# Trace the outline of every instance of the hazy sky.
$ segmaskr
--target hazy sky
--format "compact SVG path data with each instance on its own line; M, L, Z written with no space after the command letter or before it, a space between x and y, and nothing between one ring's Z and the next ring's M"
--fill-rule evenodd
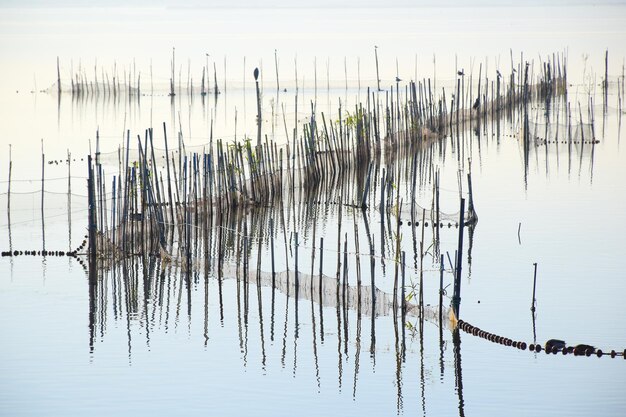
M626 0L528 0L521 2L517 0L386 0L382 2L378 0L267 0L260 1L249 0L113 0L0 0L0 7L109 7L113 6L148 7L161 7L165 6L174 8L187 7L274 7L371 7L442 6L452 7L457 6L487 5L494 6L521 5L535 5L610 4L626 4Z

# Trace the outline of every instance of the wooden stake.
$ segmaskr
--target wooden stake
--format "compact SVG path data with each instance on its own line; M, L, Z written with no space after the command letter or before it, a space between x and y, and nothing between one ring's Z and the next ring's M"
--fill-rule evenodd
M536 287L537 267L537 263L533 263L534 269L533 289L532 300L531 306L530 310L534 312L536 308L536 296L535 298L536 292Z
M259 78L259 69L255 68L254 72L254 76L256 88L257 102L257 148L260 148L262 144L261 139L262 120L261 105L261 101L259 85L258 76Z
M464 216L465 204L465 199L461 198L460 208L459 229L458 248L456 258L456 266L455 271L456 273L454 283L454 292L452 301L455 312L456 317L458 321L459 315L460 304L461 296L460 297L461 289L461 275L462 265L463 243Z
M9 144L9 169L8 182L7 203L7 208L9 216L10 216L11 191L11 187L12 167L12 146L13 145Z

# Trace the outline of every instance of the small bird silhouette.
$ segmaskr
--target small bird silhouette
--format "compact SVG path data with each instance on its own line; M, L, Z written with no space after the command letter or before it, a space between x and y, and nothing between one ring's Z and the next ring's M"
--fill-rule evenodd
M480 105L480 98L477 98L473 105L473 109L476 110Z
M503 77L502 76L499 70L496 70L497 77L499 78Z
M456 73L460 76L464 76L464 70L461 70Z
M258 80L259 73L259 69L257 68L255 68L254 71L254 77L255 81Z
M397 82L401 82L402 81L397 75L395 78L396 83Z

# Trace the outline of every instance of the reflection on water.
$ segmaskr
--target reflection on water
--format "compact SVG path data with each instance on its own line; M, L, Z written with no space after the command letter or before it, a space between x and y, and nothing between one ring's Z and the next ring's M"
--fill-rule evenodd
M397 389L397 412L403 412L403 375L407 354L420 354L421 407L426 407L425 389L434 370L424 362L424 325L438 328L440 356L437 366L442 377L445 371L447 344L448 313L446 307L419 306L410 304L405 312L400 314L394 309L391 295L367 286L358 287L339 282L333 277L300 273L297 286L293 270L275 274L251 270L245 276L242 269L236 266L213 271L208 267L217 259L200 260L193 272L185 272L175 265L165 264L153 257L121 262L109 271L89 270L89 353L97 361L99 345L108 343L107 329L120 325L126 328L128 362L133 362L133 351L140 343L149 348L161 338L160 334L183 330L194 340L193 331L201 331L204 347L214 343L213 324L226 329L232 338L238 339L241 367L257 367L265 373L277 366L290 369L295 377L298 373L299 362L304 362L304 369L314 374L318 390L332 382L328 379L336 378L338 390L348 389L353 398L357 398L362 345L366 336L372 373L376 372L377 345L383 347L382 355L387 355L385 346L392 344L395 360L395 385ZM328 344L335 345L337 372L329 374L320 368L320 352L328 356ZM460 372L460 352L454 352L456 372ZM393 331L381 330L380 325L393 326ZM459 343L458 329L453 343ZM419 341L419 348L410 347ZM328 338L334 334L337 342ZM383 320L387 316L393 320Z
M451 58L468 42L477 43L474 29L483 25L450 10L464 34L438 51L436 63L407 54L407 42L422 46L440 35L412 34L393 45L373 35L354 48L361 58L345 57L345 45L312 45L292 65L288 39L264 52L235 64L251 47L225 43L229 58L202 55L203 70L183 62L168 79L149 76L145 61L139 71L119 63L114 90L101 88L115 61L130 63L131 56L100 58L96 81L81 91L11 96L6 130L11 142L12 189L0 195L0 207L8 207L0 243L3 250L75 248L87 231L86 155L99 153L102 203L97 222L113 242L90 268L70 258L42 257L41 262L20 256L1 258L8 274L0 274L0 334L0 414L169 414L214 409L217 414L273 415L370 414L477 415L512 414L622 415L623 359L564 357L511 349L460 332L448 318L457 247L460 196L468 197L468 172L480 223L465 229L462 258L463 318L500 334L535 343L555 338L617 350L626 346L626 336L615 310L625 289L619 262L625 225L621 209L624 203L624 153L620 148L623 78L618 76L619 36L612 36L608 90L603 89L590 66L571 68L567 94L551 94L544 90L559 83L538 85L528 109L496 111L507 86L523 87L524 62L531 61L531 78L549 80L562 56L535 59L533 39L527 56L508 68L508 49L518 50L509 29L490 51L466 48L482 59ZM373 161L366 211L359 208L370 168L364 164L343 177L295 188L293 177L285 174L285 193L268 207L230 207L219 216L205 217L190 197L166 198L187 206L162 205L168 219L164 255L157 239L144 238L143 213L136 210L126 224L133 236L125 251L116 251L122 234L111 231L120 221L119 181L132 177L137 190L144 179L125 175L126 160L141 161L134 136L155 125L151 175L164 173L171 162L179 176L158 191L189 192L203 183L193 177L193 156L214 155L216 141L242 141L257 129L256 93L251 74L255 66L261 68L262 129L285 153L287 138L308 134L312 122L338 132L337 123L358 120L355 105L363 102L383 137L401 132L399 101L427 103L419 111L441 128L437 109L478 108L477 118L458 111L461 123L450 119L444 135L418 151ZM411 19L416 11L367 14L372 32L390 30ZM597 53L598 35L565 37L562 33L541 43L571 42ZM537 309L528 316L533 263L538 263ZM61 54L61 78L67 79L70 55L54 50L39 58L49 63ZM169 44L150 52L168 58L154 65L155 73L169 67ZM177 46L177 62L199 51ZM345 10L324 17L342 27ZM576 10L568 9L585 28L594 26ZM257 15L246 12L243 19L258 29ZM381 76L373 68L374 52L381 57ZM617 17L605 26L623 32ZM415 101L411 96L409 79L417 80ZM44 139L40 179L39 140ZM264 43L265 29L251 35ZM176 80L176 94L171 96L170 78ZM219 84L220 95L211 94L211 85ZM435 18L422 26L436 30ZM547 20L537 15L535 30ZM567 63L581 58L572 50ZM224 21L216 18L212 27L224 27ZM170 149L160 144L167 133ZM1 168L2 184L9 170ZM382 91L372 88L380 78ZM192 66L187 85L185 69Z
M211 389L222 383L234 390L252 384L289 394L269 394L263 390L247 393L256 403L293 396L290 405L306 404L313 414L322 410L307 400L316 391L315 402L330 402L347 413L366 406L383 414L419 411L425 414L465 414L477 409L489 414L489 401L479 393L486 389L501 394L499 406L519 405L522 414L557 404L576 414L574 409L563 405L567 398L532 394L535 406L519 404L519 390L502 388L513 385L547 387L539 380L548 379L554 366L564 375L565 389L599 408L598 399L610 400L614 381L621 379L621 362L547 356L514 351L448 329L448 297L444 295L440 313L438 293L441 257L426 259L423 312L418 305L419 292L403 313L393 307L393 287L396 219L387 210L382 220L378 211L343 210L344 230L357 226L345 252L336 230L340 206L331 204L286 204L281 212L269 209L235 212L205 234L202 229L191 233L192 261L188 266L183 253L166 260L145 256L103 261L86 281L58 282L58 268L51 258L45 261L46 286L69 286L82 292L88 303L72 311L71 329L77 340L73 354L79 358L87 350L91 364L86 373L107 374L108 367L125 363L135 384L148 383L135 369L144 369L144 361L159 360L151 369L160 369L169 362L185 367L185 357L164 352L185 349L193 366L187 375L213 375L219 365L234 376L222 376ZM494 133L515 131L506 120L482 123L478 137L471 133L439 143L430 154L435 161L456 161L456 150L472 157L474 190L481 219L477 227L468 229L464 270L472 273L463 284L464 317L505 334L540 342L564 333L576 341L575 331L562 320L551 326L553 313L545 300L555 300L548 281L563 276L550 272L550 261L540 261L537 317L518 313L528 308L531 272L521 271L518 286L515 269L497 262L501 258L515 265L507 243L500 250L491 241L504 242L497 229L510 224L515 247L530 248L533 255L541 248L558 255L563 250L549 241L543 247L533 234L530 220L523 220L520 246L517 234L520 213L509 209L492 213L489 207L498 206L499 194L516 195L524 188L531 194L542 187L538 181L581 178L584 184L591 184L592 157L603 161L594 168L607 166L605 149L614 137L592 144L565 146L536 142L525 159L517 138ZM402 224L402 247L409 255L406 259L407 277L418 280L420 241L431 243L436 235L429 227L421 240L419 228ZM586 333L577 339L619 348L624 334L607 332L607 324L588 318L586 322L577 321ZM60 218L46 219L47 237L67 237L67 228L55 233L54 224L66 225L67 194L46 194L46 210L59 210ZM498 171L517 186L489 193L492 168L506 154L520 163ZM458 228L439 227L441 251L449 273ZM442 171L442 207L456 207L458 193L444 165ZM32 206L35 229L40 221L40 191L33 196L12 194L13 207ZM507 281L522 297L505 297L510 306L493 308L493 302L512 290L500 287L500 276L493 278L494 263L498 271L509 271ZM14 209L8 215L16 216L12 230L15 249L24 245L25 212ZM568 382L588 373L604 375L593 382L606 393L582 391ZM10 258L13 282L24 282L24 265L19 258ZM575 161L571 171L555 162L570 151ZM335 192L312 201L340 201L339 187L331 187ZM295 237L291 232L299 232L297 287L295 271ZM48 335L48 346L64 346L68 341ZM607 177L599 170L592 187L602 187ZM70 204L77 209L84 207L84 197L73 196ZM85 225L85 211L72 216L71 222ZM357 251L360 255L361 286L357 286ZM374 201L380 199L380 177L373 191ZM501 364L511 374L505 378L495 369ZM620 403L606 409L608 414L619 414ZM3 281L4 294L14 294L15 289ZM37 320L24 323L24 328L38 329ZM451 274L445 273L444 287L452 282ZM344 395L356 401L355 406L340 399ZM551 170L545 171L546 146ZM231 413L225 402L219 402L224 413ZM1 323L7 334L12 334L5 320ZM336 270L338 258L347 269ZM433 192L425 185L426 202ZM589 334L592 324L603 328ZM272 247L276 262L272 274ZM247 376L236 376L242 368ZM573 306L567 314L575 316ZM88 335L76 329L88 329Z

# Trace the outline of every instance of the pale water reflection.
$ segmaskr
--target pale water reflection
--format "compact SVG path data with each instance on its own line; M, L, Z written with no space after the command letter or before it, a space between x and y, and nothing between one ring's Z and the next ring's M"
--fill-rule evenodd
M87 152L96 150L96 130L100 130L100 156L107 180L117 173L126 130L143 138L146 128L155 127L155 157L164 156L162 125L177 149L179 131L189 152L209 151L212 137L229 141L255 135L256 99L251 70L261 67L265 134L279 142L310 123L311 103L331 121L338 120L339 100L345 110L369 99L377 84L373 45L379 46L382 102L413 79L446 88L447 101L461 78L469 91L486 74L491 82L511 72L511 51L516 67L523 61L548 62L548 54L568 54L568 95L530 109L531 146L526 146L517 114L480 120L423 149L416 160L400 160L394 167L402 173L419 166L415 195L432 226L433 177L439 171L442 228L409 225L410 208L382 216L377 203L364 210L333 204L346 195L355 201L362 183L351 179L320 185L316 193L285 201L284 206L231 212L220 225L190 233L190 261L182 250L169 257L141 256L101 260L99 269L88 268L86 257L22 255L0 258L0 415L169 415L173 414L266 415L624 415L625 358L549 355L497 344L455 328L449 319L460 195L466 195L465 174L471 169L478 224L466 228L463 250L461 318L491 333L531 344L562 338L569 345L588 343L605 351L626 349L626 335L619 312L625 287L621 263L625 231L626 159L621 143L623 73L625 12L621 6L554 8L541 7L332 11L160 10L92 13L84 10L1 10L3 79L0 101L5 116L0 141L5 150L12 144L11 211L5 189L0 194L0 250L5 251L71 251L80 246L87 232ZM72 67L98 68L141 73L143 95L27 93L51 87L55 80L57 55L66 81ZM220 96L182 93L170 98L167 92L171 46L175 47L184 90L188 57L197 89L204 65L217 72ZM408 173L388 188L408 199L412 185ZM603 108L602 80L605 48L609 47L609 91ZM377 166L369 199L379 201L383 182ZM538 263L536 315L531 313L533 263ZM1 151L0 186L8 186L8 153ZM393 297L395 277L407 279L404 296ZM440 255L444 255L444 292L440 300ZM406 251L405 268L396 268L395 255ZM44 141L44 190L41 185L41 137ZM275 70L279 73L281 89L275 88ZM420 269L421 243L426 254ZM403 238L397 252L397 231ZM81 32L83 42L71 41ZM423 280L420 306L420 270Z

